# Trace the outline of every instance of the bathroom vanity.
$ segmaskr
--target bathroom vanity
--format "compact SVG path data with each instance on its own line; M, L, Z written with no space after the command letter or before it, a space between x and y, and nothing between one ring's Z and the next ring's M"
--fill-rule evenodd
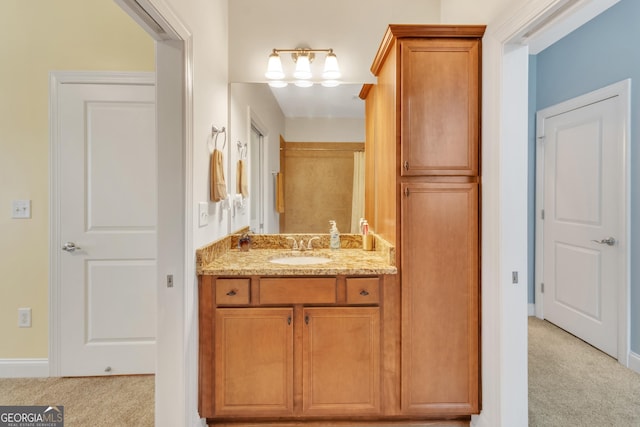
M200 413L212 425L235 423L285 421L318 420L372 420L386 413L392 414L398 402L397 388L382 385L397 382L399 374L397 352L399 325L399 311L393 248L378 240L378 251L361 250L361 235L342 235L343 248L336 250L327 250L328 236L321 236L317 245L323 249L296 251L286 248L291 235L255 236L254 247L247 253L234 248L236 236L217 242L218 248L203 248L198 255L199 291L200 353Z

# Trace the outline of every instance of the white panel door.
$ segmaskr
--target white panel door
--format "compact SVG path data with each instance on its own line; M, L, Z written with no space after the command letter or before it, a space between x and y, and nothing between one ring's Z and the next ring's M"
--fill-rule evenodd
M156 306L156 158L155 89L153 85L123 84L74 84L61 84L58 97L60 226L62 245L60 257L60 326L60 373L64 376L82 376L153 373L155 368Z
M624 140L619 97L615 96L550 116L538 113L538 121L542 120L544 143L544 196L543 249L544 317L555 324L617 358L618 348L618 291L622 277L620 258L622 254L618 244L622 234L620 211L623 205Z

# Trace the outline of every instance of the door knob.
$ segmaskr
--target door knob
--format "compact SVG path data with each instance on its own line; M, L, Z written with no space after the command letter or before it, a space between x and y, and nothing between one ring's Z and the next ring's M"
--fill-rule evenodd
M82 249L80 247L75 245L75 243L71 242L67 242L63 245L62 250L69 252L73 252L77 250Z
M608 237L608 238L600 240L593 240L591 241L600 244L607 244L605 245L611 246L615 245L616 241L616 239L612 237Z

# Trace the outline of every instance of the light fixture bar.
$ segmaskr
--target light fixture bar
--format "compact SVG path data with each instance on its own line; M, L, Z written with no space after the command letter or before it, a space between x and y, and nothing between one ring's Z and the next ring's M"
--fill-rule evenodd
M313 78L310 65L315 58L316 54L326 54L324 69L322 76L323 81L321 83L330 87L336 86L340 84L338 80L341 75L338 65L336 56L333 52L333 48L319 49L315 49L303 47L292 49L284 49L274 48L270 54L267 69L265 76L270 80L269 83L272 87L283 87L288 84L284 79L284 74L280 57L281 53L290 53L292 58L296 65L294 75L295 79L294 84L301 87L308 87L313 85L312 78Z
M282 53L298 53L296 54L305 53L333 53L333 48L323 49L300 48L296 48L294 49L273 49L273 53L279 54Z

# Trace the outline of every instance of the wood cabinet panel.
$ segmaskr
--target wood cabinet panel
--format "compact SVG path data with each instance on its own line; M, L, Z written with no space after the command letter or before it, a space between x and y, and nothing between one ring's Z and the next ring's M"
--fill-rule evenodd
M224 308L216 310L215 323L215 415L291 415L293 411L293 308Z
M445 39L435 38L431 39L402 39L401 44L401 101L402 113L401 117L402 175L478 175L478 165L479 71L479 39Z
M375 158L374 198L375 212L373 220L370 224L377 233L386 240L395 244L397 235L397 174L397 162L399 146L397 142L398 134L399 119L397 114L398 106L396 95L397 87L396 48L394 44L389 50L388 59L377 75L378 81L376 86L375 105L376 114L374 135L375 141L375 150L372 154Z
M397 245L396 261L399 266L401 320L400 363L400 413L409 416L450 417L471 415L480 411L479 358L479 250L478 209L480 163L481 41L485 28L481 25L456 26L446 25L389 25L371 68L377 77L375 147L376 172L383 171L374 188L376 226L383 236ZM385 305L391 294L383 290Z
M408 183L403 185L402 212L402 307L403 311L402 342L402 405L405 412L430 412L444 414L465 414L478 412L479 376L479 355L478 224L478 183Z
M336 302L336 279L332 277L328 278L264 278L260 280L260 304L331 304Z
M303 354L303 412L307 414L371 414L380 412L380 315L378 307L360 307L350 308L304 308Z
M380 280L376 276L371 278L346 278L346 298L347 304L378 304L380 301Z
M250 279L246 278L242 279L218 279L215 286L216 292L216 304L221 305L245 305L250 303Z

